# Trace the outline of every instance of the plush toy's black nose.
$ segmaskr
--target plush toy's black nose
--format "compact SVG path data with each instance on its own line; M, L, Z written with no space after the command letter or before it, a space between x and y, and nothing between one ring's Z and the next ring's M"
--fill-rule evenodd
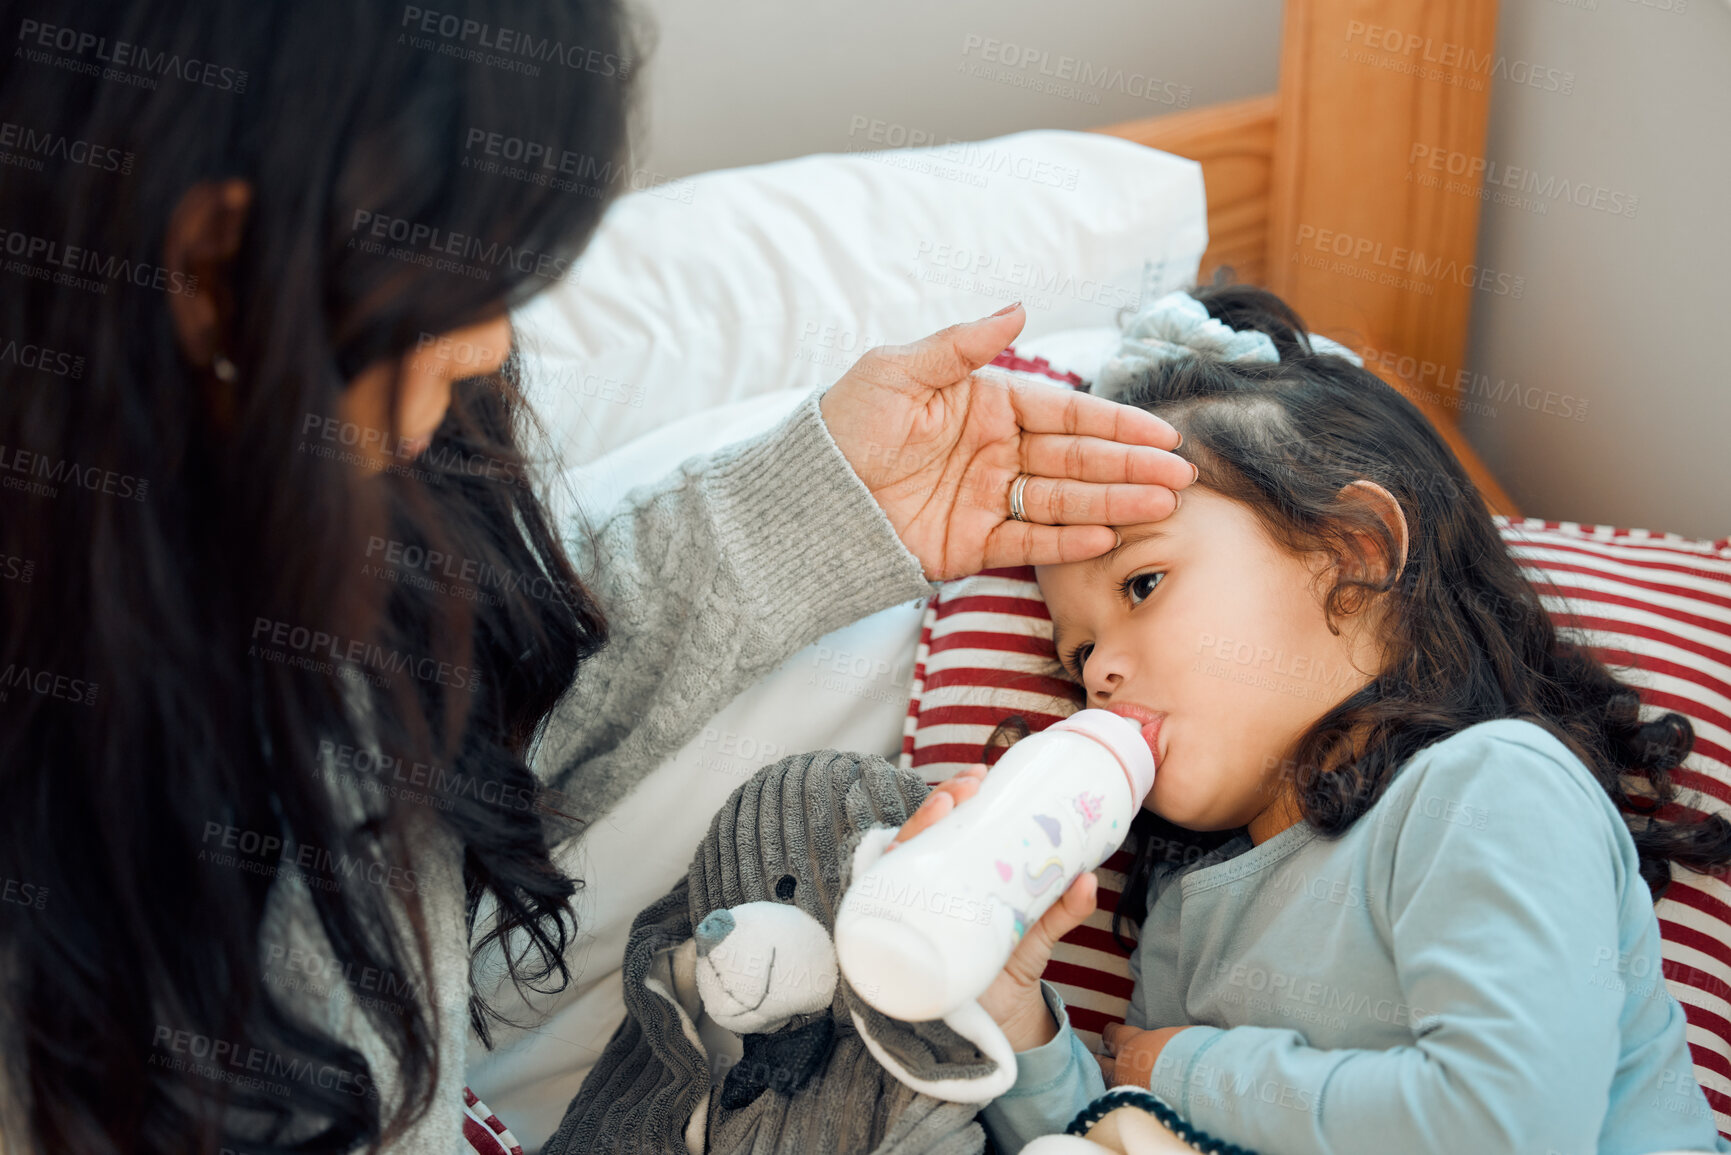
M736 922L729 910L719 909L712 912L701 921L695 929L694 935L697 945L696 949L699 957L704 957L719 944L735 929Z

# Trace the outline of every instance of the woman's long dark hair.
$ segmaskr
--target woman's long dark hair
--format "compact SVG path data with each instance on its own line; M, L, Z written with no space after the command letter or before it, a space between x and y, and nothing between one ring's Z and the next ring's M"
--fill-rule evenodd
M1583 646L1560 635L1539 594L1508 551L1479 493L1439 434L1414 403L1379 378L1341 357L1313 350L1301 319L1266 289L1219 284L1194 292L1211 316L1236 329L1268 333L1280 354L1278 364L1245 364L1195 357L1164 362L1131 383L1118 399L1156 413L1182 431L1181 454L1200 468L1199 483L1251 509L1274 541L1294 552L1325 551L1340 565L1324 604L1329 623L1380 598L1389 604L1382 621L1387 665L1376 678L1321 717L1298 741L1280 775L1304 819L1326 836L1340 835L1368 811L1414 752L1472 724L1500 718L1526 718L1550 730L1584 762L1625 816L1655 901L1668 885L1672 861L1695 871L1719 870L1731 861L1731 825L1721 816L1692 817L1679 807L1671 773L1689 753L1695 737L1687 719L1672 711L1643 722L1638 693ZM1236 832L1190 832L1143 810L1132 826L1133 863L1113 919L1114 934L1146 917L1149 883L1156 869L1193 862ZM1360 478L1382 485L1400 503L1410 535L1403 569L1374 559L1400 559L1399 547L1386 525L1362 504L1339 500L1343 487Z
M30 14L7 2L5 27L16 51L0 80L7 162L0 179L0 718L0 970L6 1140L17 1149L68 1152L344 1151L390 1139L426 1112L441 1063L438 1014L427 998L430 931L422 894L438 845L460 846L470 928L484 941L515 929L534 949L509 953L517 983L562 985L572 882L555 869L528 756L540 724L607 629L527 479L515 369L458 383L449 415L419 460L396 439L337 419L344 384L366 367L506 311L570 273L625 165L633 32L610 0L445 0L425 8L360 0L264 0L195 6L163 0L69 0ZM195 184L235 178L253 189L239 254L221 285L220 347L237 372L192 364L179 346L168 303L194 286L160 265L171 212ZM388 1073L304 1014L306 975L347 988L394 1060ZM314 960L268 908L301 890L326 939ZM396 464L371 478L352 466L368 440ZM485 1037L487 1009L472 997L469 1019Z

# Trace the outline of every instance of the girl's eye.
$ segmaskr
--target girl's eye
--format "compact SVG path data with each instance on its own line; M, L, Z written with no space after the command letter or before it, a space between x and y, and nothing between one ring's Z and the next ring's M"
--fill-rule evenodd
M1072 671L1076 681L1082 681L1085 662L1092 649L1092 645L1082 644L1072 649L1067 656L1063 663Z
M1123 582L1120 587L1121 593L1130 600L1132 605L1138 605L1150 595L1164 575L1164 571L1151 571L1146 573L1132 575Z

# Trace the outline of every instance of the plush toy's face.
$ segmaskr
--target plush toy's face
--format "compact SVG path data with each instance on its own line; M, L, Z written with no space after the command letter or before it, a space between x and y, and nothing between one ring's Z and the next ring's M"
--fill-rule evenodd
M839 974L832 924L864 842L880 850L929 791L915 773L897 770L879 757L828 750L791 757L762 769L719 811L684 880L637 918L625 949L624 995L635 1030L617 1030L545 1150L551 1155L649 1150L714 1152L810 1152L814 1135L832 1135L828 1150L873 1150L894 1130L894 1149L980 1150L984 1137L973 1115L1013 1085L1017 1065L1007 1043L995 1054L966 1023L902 1023L880 1014Z
M774 1032L795 1017L829 1009L835 996L838 973L833 941L827 928L790 901L752 901L709 913L695 929L697 961L696 982L707 1015L720 1025L741 1035ZM778 883L778 897L783 889L791 899L793 878L788 874Z

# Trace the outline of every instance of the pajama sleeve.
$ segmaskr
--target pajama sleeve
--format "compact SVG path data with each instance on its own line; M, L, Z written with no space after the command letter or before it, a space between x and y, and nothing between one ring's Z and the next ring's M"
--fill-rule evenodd
M1192 1122L1220 1139L1285 1155L1374 1155L1470 1151L1484 1155L1596 1151L1619 1053L1621 995L1603 981L1605 961L1619 952L1619 896L1634 864L1633 847L1607 797L1581 763L1507 737L1487 736L1406 768L1420 773L1401 813L1385 816L1367 876L1372 917L1391 952L1412 1028L1412 1043L1385 1050L1312 1048L1298 1031L1252 1026L1187 1028L1163 1048L1150 1087Z
M1046 1044L1018 1054L1018 1079L1011 1089L981 1112L981 1119L997 1150L1009 1155L1039 1135L1061 1132L1080 1111L1107 1090L1098 1062L1072 1029L1062 998L1050 984L1042 980L1042 994L1059 1027L1058 1034ZM1125 1018L1126 1026L1148 1030L1140 944L1128 956L1132 994Z
M1062 1132L1076 1114L1105 1091L1103 1075L1094 1056L1089 1052L1070 1025L1062 998L1050 984L1042 980L1040 989L1059 1028L1056 1036L1045 1044L1017 1054L1017 1079L1012 1088L985 1107L979 1118L1000 1155L1013 1155L1037 1136Z

